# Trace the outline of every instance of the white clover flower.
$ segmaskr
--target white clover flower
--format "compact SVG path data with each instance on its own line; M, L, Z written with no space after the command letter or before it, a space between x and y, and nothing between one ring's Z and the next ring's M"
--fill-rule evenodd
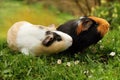
M112 40L113 41L115 41L114 37Z
M90 72L87 70L86 70L82 73L87 74Z
M57 62L57 64L61 64L62 63L61 59L58 59Z
M76 60L74 63L76 66L79 62L79 60Z
M98 41L101 43L102 43L102 40Z
M116 53L114 52L112 52L108 55L113 56L115 56Z
M103 49L105 47L101 45L100 48L101 49Z
M66 65L69 67L70 67L71 63L69 62L68 61Z

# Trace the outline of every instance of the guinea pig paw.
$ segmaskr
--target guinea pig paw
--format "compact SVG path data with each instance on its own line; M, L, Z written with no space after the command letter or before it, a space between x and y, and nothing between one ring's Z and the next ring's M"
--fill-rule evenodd
M21 51L24 55L29 55L29 50L25 48L22 48Z

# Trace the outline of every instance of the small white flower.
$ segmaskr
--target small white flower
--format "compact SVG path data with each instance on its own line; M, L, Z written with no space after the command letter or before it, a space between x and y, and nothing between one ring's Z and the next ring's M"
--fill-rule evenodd
M114 52L112 52L108 55L113 56L115 56L116 53Z
M90 72L87 70L86 70L82 73L87 74Z
M102 41L103 40L98 41L101 43Z
M114 37L112 40L113 41L115 41Z
M70 61L69 63L68 61L66 65L69 67L70 67L71 63L70 65Z
M79 60L76 60L74 63L76 66L79 62Z
M91 78L94 76L90 75L87 77Z
M101 49L103 49L105 47L101 45L100 48Z
M58 59L57 62L57 64L61 64L62 63L61 59Z

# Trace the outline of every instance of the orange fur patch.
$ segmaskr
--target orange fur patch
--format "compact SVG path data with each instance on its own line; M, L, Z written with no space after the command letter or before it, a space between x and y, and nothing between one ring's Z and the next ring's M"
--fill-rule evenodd
M99 24L98 29L97 27L98 32L102 33L101 34L101 36L103 36L108 32L110 24L104 19L92 16L88 17L90 18L95 21L95 22Z
M78 25L78 26L76 30L78 36L81 32L83 27L82 24L83 23L79 24Z

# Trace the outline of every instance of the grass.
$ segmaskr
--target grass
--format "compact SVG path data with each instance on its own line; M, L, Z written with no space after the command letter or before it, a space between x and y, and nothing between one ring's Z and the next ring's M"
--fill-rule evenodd
M19 52L15 52L8 48L5 36L8 28L16 21L23 20L27 20L33 23L38 24L48 25L53 22L57 25L63 22L68 19L72 18L72 17L66 14L59 14L55 15L54 12L55 11L51 12L48 10L43 10L44 8L40 5L36 4L28 6L20 2L21 3L15 2L8 2L4 3L0 3L3 6L0 7L0 11L1 15L0 16L3 19L0 19L0 36L2 36L0 40L0 80L119 80L120 78L120 51L120 39L119 34L120 36L120 30L115 30L109 31L109 33L96 45L94 45L90 47L82 53L80 54L71 55L67 54L60 54L56 55L44 56L44 55L39 57L27 56L24 55ZM117 55L113 56L108 55L112 52L115 52L116 54ZM58 59L59 60L63 61L60 63L58 63ZM48 20L47 22L46 18L46 15ZM40 8L40 12L38 11ZM6 7L9 6L11 7ZM8 14L9 11L9 16Z
M120 55L120 51L119 47L120 47L118 44L120 44L119 37L115 34L119 32L115 30L114 31L110 31L103 39L103 40L98 43L98 44L87 49L84 53L80 54L71 55L67 54L66 55L62 54L47 56L43 56L45 55L38 57L28 56L22 55L22 54L18 52L14 52L10 50L7 46L6 40L4 40L4 39L0 41L0 79L6 80L19 80L17 79L24 80L64 80L62 79L69 80L119 80L120 78ZM109 55L112 51L116 53L116 55L112 57L112 56ZM58 64L57 61L60 60L62 61L61 64ZM78 60L78 64L74 63Z

